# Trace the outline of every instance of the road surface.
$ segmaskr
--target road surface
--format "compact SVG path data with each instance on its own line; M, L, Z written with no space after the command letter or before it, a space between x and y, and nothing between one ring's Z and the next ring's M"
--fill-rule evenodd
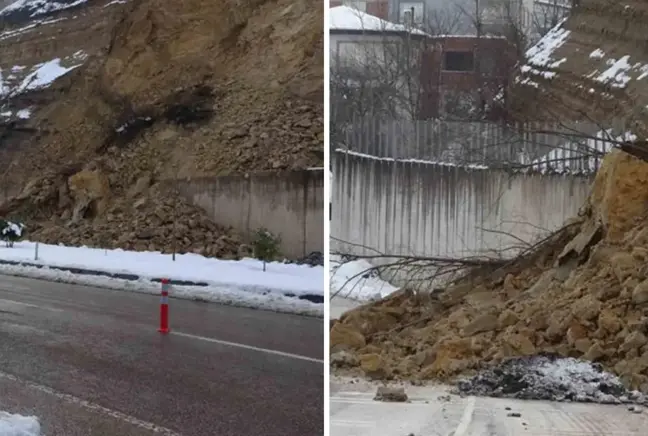
M423 387L405 386L411 403L389 403L372 401L378 385L360 381L352 384L342 378L331 382L331 436L550 436L633 436L646 435L648 426L648 412L636 413L629 411L627 406L616 406L515 400L450 396L445 387Z
M39 416L46 436L181 435L185 436L236 435L323 435L323 321L319 319L181 300L170 300L171 335L164 336L157 333L159 298L154 296L4 276L0 276L0 410Z

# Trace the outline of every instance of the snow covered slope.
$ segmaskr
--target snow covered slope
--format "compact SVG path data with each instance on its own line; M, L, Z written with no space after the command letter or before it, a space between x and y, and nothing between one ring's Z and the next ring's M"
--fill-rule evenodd
M17 24L23 22L27 22L36 17L51 14L55 12L80 6L90 0L17 0L12 2L7 6L0 10L0 17L6 22L12 24Z
M29 120L44 105L56 98L56 94L42 93L60 82L61 78L84 64L89 57L104 52L110 41L110 30L119 17L124 3L105 0L17 0L0 4L0 92L0 132L4 140L11 142L14 126L33 125Z
M515 81L512 103L515 115L520 118L531 117L540 117L563 121L576 119L589 120L605 128L614 127L618 134L630 131L640 138L647 137L648 105L648 53L645 49L645 18L648 14L648 2L635 0L613 3L602 0L588 0L574 10L571 17L561 22L535 46L527 52L527 59Z

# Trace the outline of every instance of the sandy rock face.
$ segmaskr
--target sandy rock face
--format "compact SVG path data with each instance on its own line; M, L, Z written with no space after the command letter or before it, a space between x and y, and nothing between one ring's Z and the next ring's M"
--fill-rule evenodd
M78 222L89 209L93 216L103 215L110 199L110 185L108 177L97 170L91 171L85 170L77 173L70 177L67 184L70 194L74 201L72 216L73 222Z
M544 244L530 257L521 259L494 275L487 272L452 286L440 294L436 303L419 303L420 299L400 295L353 310L353 315L341 320L341 324L350 323L372 334L366 337L367 345L386 367L399 369L385 372L387 378L452 380L486 366L494 365L510 357L533 356L543 353L594 361L618 375L627 387L648 391L648 268L645 263L648 250L648 222L644 219L648 200L648 164L620 152L613 152L606 159L596 179L584 215ZM396 306L402 310L399 316L386 323L384 318L393 313ZM359 365L360 370L370 369L375 378L375 367Z
M607 241L618 241L623 238L628 231L635 227L637 219L643 215L648 209L648 167L645 162L631 156L619 150L613 150L604 160L593 185L590 202L596 217L600 219L605 227Z

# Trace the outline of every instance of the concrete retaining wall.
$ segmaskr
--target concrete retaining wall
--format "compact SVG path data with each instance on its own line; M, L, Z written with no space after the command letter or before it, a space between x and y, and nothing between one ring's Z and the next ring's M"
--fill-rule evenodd
M588 195L591 177L512 173L500 170L471 169L433 164L381 160L335 152L332 159L333 180L332 193L331 247L348 253L361 255L376 254L374 250L384 253L402 255L449 256L464 256L502 253L512 257L521 240L531 242L560 227L566 219L575 216Z
M242 175L195 179L177 182L180 193L194 204L203 208L216 223L226 226L231 226L247 237L260 227L264 227L273 233L281 236L282 242L281 249L283 255L289 258L301 257L313 251L323 251L323 223L324 187L323 170L316 169L279 173L259 173L248 176Z

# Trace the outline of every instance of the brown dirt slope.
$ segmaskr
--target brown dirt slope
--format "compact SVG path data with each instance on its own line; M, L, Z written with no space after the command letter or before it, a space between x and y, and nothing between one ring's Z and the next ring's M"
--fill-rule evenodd
M313 0L246 1L224 0L131 0L125 3L91 0L83 8L66 11L22 25L5 26L0 36L0 68L7 72L17 65L29 67L58 57L65 63L81 51L88 57L83 64L44 90L23 93L3 103L12 109L31 108L35 112L28 121L13 120L0 127L3 140L0 163L4 190L23 193L2 205L2 214L28 220L32 239L134 248L168 249L174 239L181 249L219 254L236 249L237 241L218 244L226 249L213 248L223 231L207 221L201 212L181 203L179 210L188 211L195 232L178 233L169 229L173 219L165 202L177 202L157 182L166 179L320 166L323 161L323 5ZM156 227L155 234L137 238L145 227ZM24 77L14 68L17 84Z
M648 136L646 125L648 118L648 82L645 77L648 54L645 49L645 24L648 17L648 2L637 0L614 2L603 0L581 0L571 16L560 28L565 37L562 44L557 44L555 50L548 48L541 52L549 56L540 56L523 66L518 83L514 88L512 103L515 115L521 118L548 118L554 120L580 120L593 121L602 126L611 127L613 118L640 137ZM629 68L621 68L625 55ZM607 79L602 74L612 72ZM532 99L533 105L524 104Z
M332 364L336 371L357 372L377 379L448 380L509 357L547 352L599 362L616 374L630 387L648 392L648 163L617 150L607 156L595 180L590 198L581 215L537 249L533 254L495 271L481 271L438 294L423 298L405 290L382 301L353 310L331 327Z

